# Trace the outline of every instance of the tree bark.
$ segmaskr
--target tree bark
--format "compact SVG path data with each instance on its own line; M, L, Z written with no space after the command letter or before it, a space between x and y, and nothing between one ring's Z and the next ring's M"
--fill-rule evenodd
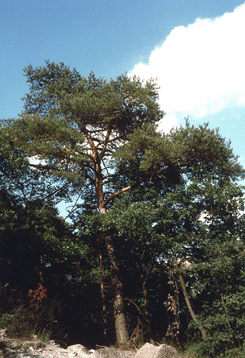
M115 257L115 253L113 244L112 239L110 235L106 235L105 240L106 247L109 260L110 264L110 271L112 279L112 286L115 294L114 307L114 312L115 326L117 342L119 346L125 345L129 345L129 337L128 330L126 324L126 320L125 315L123 298L122 291L122 283L119 277L119 269L116 262ZM106 213L106 208L101 206L99 209L101 214Z
M123 298L122 293L122 283L119 277L119 269L116 262L114 248L112 240L110 235L106 235L105 239L106 249L110 264L110 271L112 279L112 285L114 292L115 296L114 305L114 313L116 336L118 345L121 346L129 343L129 337L127 328L126 323ZM108 201L104 201L103 182L103 177L102 173L101 164L104 155L111 131L111 127L109 127L103 148L100 154L98 152L98 147L94 144L93 140L87 130L84 129L84 133L86 137L91 148L94 165L95 178L94 182L98 203L99 214L105 214L107 211L106 205ZM112 200L113 196L108 199Z
M110 262L110 270L112 277L112 286L114 290L115 294L114 307L114 312L115 326L117 341L118 345L121 346L129 343L129 337L127 328L126 323L123 298L122 293L122 284L118 274L119 273L119 269L116 263L114 253L114 249L110 235L105 236L105 241L108 255Z
M180 271L178 265L176 258L175 259L175 264L177 272L180 282L183 294L189 311L194 322L198 324L198 327L201 332L202 336L203 339L207 337L206 331L204 327L203 327L201 323L199 323L192 308L188 295L185 284L184 280Z

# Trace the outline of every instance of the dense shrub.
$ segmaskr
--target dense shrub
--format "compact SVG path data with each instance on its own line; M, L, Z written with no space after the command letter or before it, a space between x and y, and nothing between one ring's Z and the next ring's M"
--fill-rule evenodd
M12 318L9 325L7 327L6 334L11 338L26 338L31 337L34 333L43 339L49 339L52 335L61 336L62 330L57 323L61 312L61 303L55 300L49 301L47 298L45 289L41 284L37 290L29 290L29 299L27 303L24 303L16 307L13 311Z
M244 357L244 351L245 333L244 329L245 325L245 318L244 314L245 310L245 289L243 288L239 292L221 297L220 301L215 301L212 306L212 313L206 317L203 321L208 333L207 338L199 343L200 352L207 354L211 357L216 357L220 356L229 357Z
M13 322L14 315L6 313L5 313L0 316L0 328L2 329L7 328L10 324L11 326L12 320Z

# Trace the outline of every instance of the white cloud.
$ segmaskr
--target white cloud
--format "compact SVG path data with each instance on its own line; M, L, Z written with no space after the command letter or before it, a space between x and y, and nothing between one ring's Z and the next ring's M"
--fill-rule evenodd
M148 64L140 63L136 64L130 74L136 74L143 78L155 77L161 88L159 92L161 108L169 115L163 119L167 126L161 127L168 131L171 123L176 126L178 119L189 115L195 118L201 118L207 115L216 113L230 106L245 106L245 3L238 7L231 13L226 13L220 17L212 19L198 19L187 27L181 26L174 28L161 46L155 49L150 55Z
M173 113L169 113L165 115L163 120L160 121L158 125L158 129L159 131L168 132L173 128L171 127L176 127L178 124L178 120L177 116Z

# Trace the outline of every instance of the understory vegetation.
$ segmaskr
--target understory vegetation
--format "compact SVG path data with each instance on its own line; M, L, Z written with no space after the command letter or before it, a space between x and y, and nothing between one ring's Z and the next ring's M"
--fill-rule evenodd
M146 82L123 75L114 80L97 79L93 73L86 78L63 64L47 63L44 67L28 67L24 70L31 89L24 99L24 111L15 119L1 120L0 135L0 328L5 328L9 337L27 338L34 334L45 340L54 339L63 345L80 343L88 347L116 344L122 346L140 347L146 342L166 343L173 345L181 352L192 357L244 357L245 295L245 235L244 188L238 183L245 178L245 172L233 152L229 143L207 124L195 128L186 119L186 125L164 134L157 130L157 123L165 117L158 104L158 89L153 81ZM68 206L67 220L60 216L57 205L63 202Z

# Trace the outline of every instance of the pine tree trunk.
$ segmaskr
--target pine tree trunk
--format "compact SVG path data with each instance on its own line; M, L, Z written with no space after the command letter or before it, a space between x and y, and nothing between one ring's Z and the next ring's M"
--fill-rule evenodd
M120 279L118 275L119 269L116 263L114 253L114 248L111 240L111 236L109 235L105 237L105 241L108 255L110 262L110 270L112 277L112 285L115 293L114 308L114 312L115 326L117 341L118 345L121 346L129 343L129 337L127 328L126 323L124 308L124 304L122 294L122 284Z
M110 271L112 279L112 287L114 291L115 296L114 305L114 313L116 336L118 345L120 346L129 344L129 337L127 328L126 323L125 315L123 298L122 293L122 283L119 276L119 269L116 262L114 248L111 236L107 234L105 238L106 249L110 264ZM101 179L97 177L97 183L96 188L98 200L98 205L100 214L105 214L107 210L105 205L103 191L103 187Z
M117 341L118 345L120 346L129 344L129 337L126 322L124 310L124 306L122 297L119 293L115 298L114 305L114 312L115 326Z

